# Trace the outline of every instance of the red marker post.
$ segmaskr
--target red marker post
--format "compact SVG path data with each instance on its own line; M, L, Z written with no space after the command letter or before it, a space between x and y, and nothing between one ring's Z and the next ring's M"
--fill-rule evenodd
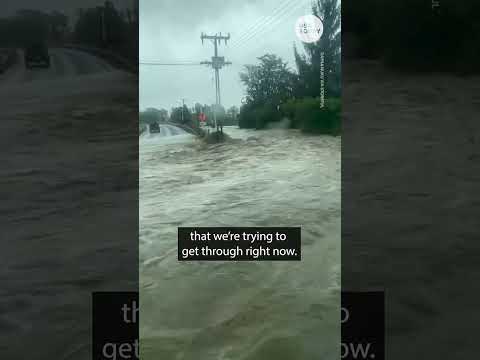
M198 116L200 123L201 126L204 126L206 121L206 117L205 113L200 113Z

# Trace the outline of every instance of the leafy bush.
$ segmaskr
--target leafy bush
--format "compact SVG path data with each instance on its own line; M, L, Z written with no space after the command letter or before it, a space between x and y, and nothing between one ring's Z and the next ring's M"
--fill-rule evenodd
M282 117L282 113L277 108L274 104L269 103L260 105L247 104L242 106L239 117L239 128L247 128L264 129L269 123L276 122L280 121Z
M479 22L480 2L476 0L441 0L438 7L432 8L433 2L412 0L394 1L372 0L365 0L361 2L353 1L342 3L342 17L344 21L343 33L352 33L357 36L360 44L357 56L363 57L375 57L383 59L390 65L399 69L420 71L479 72L480 52Z
M301 128L301 124L296 121L296 117L295 116L299 100L293 99L291 99L286 102L280 106L282 117L287 117L290 121L290 127L293 128L297 129Z
M246 104L241 106L239 117L239 127L242 128L255 128L255 117L254 110L253 106L249 104Z
M247 104L242 106L239 118L239 128L248 128L263 129L271 123L277 122L284 118L290 119L290 127L300 129L306 133L326 134L337 135L341 133L341 103L340 98L332 98L326 99L323 109L319 98L306 98L302 99L291 99L281 105L279 110L272 104L259 105Z
M304 132L309 133L338 135L341 130L341 103L339 98L326 99L323 109L319 98L306 98L304 99L290 100L281 106L281 112L283 116L289 118L291 121L291 127L300 129Z

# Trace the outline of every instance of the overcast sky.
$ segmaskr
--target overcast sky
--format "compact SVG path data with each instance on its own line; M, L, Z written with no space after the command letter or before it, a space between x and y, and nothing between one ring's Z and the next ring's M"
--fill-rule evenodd
M183 0L140 0L140 61L149 62L178 62L211 60L214 49L212 41L205 40L203 47L200 37L201 31L210 35L216 33L231 34L231 39L226 47L223 42L219 49L219 55L234 63L220 70L220 81L222 104L227 108L233 105L240 106L244 92L244 88L239 79L239 73L245 64L256 64L256 57L271 52L282 57L294 70L293 43L297 43L298 48L303 49L295 34L295 22L302 15L311 14L311 0L205 0L201 1ZM151 107L170 109L180 104L182 98L186 98L186 102L190 108L196 102L211 104L215 102L215 91L213 79L213 70L205 65L199 66L154 66L140 65L140 109Z

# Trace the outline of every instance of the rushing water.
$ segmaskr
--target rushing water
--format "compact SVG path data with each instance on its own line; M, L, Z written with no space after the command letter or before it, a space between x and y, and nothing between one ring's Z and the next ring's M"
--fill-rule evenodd
M269 360L338 359L340 339L340 138L305 136L297 132L280 130L254 131L228 127L224 130L235 140L224 144L204 145L190 135L180 131L155 135L144 135L140 141L140 284L141 314L140 330L142 359L195 360ZM177 262L177 226L302 226L302 262Z

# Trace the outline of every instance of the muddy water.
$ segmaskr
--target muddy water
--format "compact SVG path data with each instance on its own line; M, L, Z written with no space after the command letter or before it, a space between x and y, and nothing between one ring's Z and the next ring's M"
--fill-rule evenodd
M340 338L339 314L340 284L340 139L329 137L307 137L296 132L279 130L253 131L230 127L225 130L234 140L228 143L206 146L184 132L175 136L149 135L140 138L140 281L141 315L140 331L142 359L167 359L198 360L338 359ZM302 226L302 262L177 262L176 235L178 226Z

